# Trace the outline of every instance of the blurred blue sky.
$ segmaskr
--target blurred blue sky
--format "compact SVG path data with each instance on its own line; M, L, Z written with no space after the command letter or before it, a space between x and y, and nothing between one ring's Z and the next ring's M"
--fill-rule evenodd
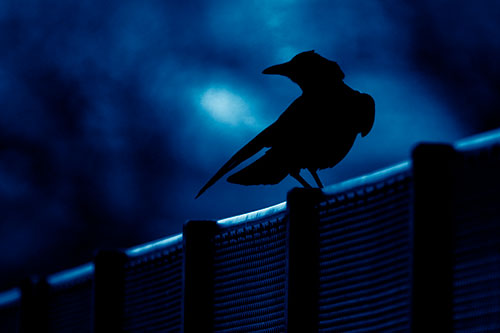
M376 102L376 122L371 134L357 141L350 155L335 168L319 173L327 185L407 159L412 146L421 141L449 141L500 126L499 104L500 4L494 1L307 0L242 1L234 0L198 1L120 0L103 1L7 0L0 2L0 206L0 266L3 272L0 282L6 288L28 274L53 272L90 260L96 248L127 247L179 232L184 220L222 218L275 204L284 200L296 181L287 179L277 186L242 187L221 181L196 201L195 193L234 152L274 120L301 93L298 87L284 77L260 75L265 67L289 60L295 53L313 49L325 57L337 61L345 73L347 85L372 95Z

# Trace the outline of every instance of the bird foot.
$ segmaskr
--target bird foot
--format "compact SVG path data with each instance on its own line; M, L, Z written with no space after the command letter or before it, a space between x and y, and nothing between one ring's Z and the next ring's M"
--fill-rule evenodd
M308 169L311 174L313 177L319 188L323 188L324 187L320 179L315 170L311 169Z
M308 183L307 182L299 173L295 173L290 175L297 180L304 188L312 188L312 186Z

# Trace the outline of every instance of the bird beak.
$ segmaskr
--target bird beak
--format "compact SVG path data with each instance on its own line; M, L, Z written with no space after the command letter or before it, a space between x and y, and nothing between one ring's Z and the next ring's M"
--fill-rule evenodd
M287 76L288 77L291 71L291 66L290 62L286 62L286 63L275 65L267 68L261 73L266 74L271 74Z

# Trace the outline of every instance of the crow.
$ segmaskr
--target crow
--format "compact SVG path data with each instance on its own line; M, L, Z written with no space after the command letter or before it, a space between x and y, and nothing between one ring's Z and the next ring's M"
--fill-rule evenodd
M305 187L311 187L300 174L301 169L308 169L319 188L324 187L316 171L337 165L349 152L358 134L364 137L370 132L374 123L375 113L375 102L370 95L353 90L343 82L345 76L337 63L321 56L314 51L306 51L298 54L286 63L272 66L264 70L262 74L276 74L286 76L300 86L303 94L295 100L272 125L266 128L230 158L197 194L196 199L222 177L243 162L265 148L269 148L264 155L243 169L228 177L227 182L245 185L276 184L282 181L289 174Z

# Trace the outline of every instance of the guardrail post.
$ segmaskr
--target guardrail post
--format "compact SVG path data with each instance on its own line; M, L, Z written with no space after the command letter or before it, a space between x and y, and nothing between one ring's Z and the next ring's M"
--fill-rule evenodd
M453 279L453 168L456 158L456 153L452 146L441 144L420 144L413 150L414 198L413 233L412 300L412 332L419 332L433 331L440 332L453 332L453 310L452 305Z
M287 207L289 214L287 229L287 280L286 303L286 328L288 333L297 332L317 332L318 314L318 289L319 283L318 278L319 236L318 227L319 219L317 205L322 197L322 192L318 189L295 188L288 193L287 200Z
M124 267L127 260L127 256L124 252L116 250L100 250L97 254L94 260L95 267L94 286L94 326L95 332L120 332L123 321L124 285Z
M21 285L21 320L20 331L24 333L30 333L39 332L43 333L49 331L48 322L48 284L44 278L36 277L32 277L23 281Z
M183 227L183 321L183 332L188 333L211 332L213 324L212 312L213 272L213 245L212 241L217 225L215 221L187 221Z

